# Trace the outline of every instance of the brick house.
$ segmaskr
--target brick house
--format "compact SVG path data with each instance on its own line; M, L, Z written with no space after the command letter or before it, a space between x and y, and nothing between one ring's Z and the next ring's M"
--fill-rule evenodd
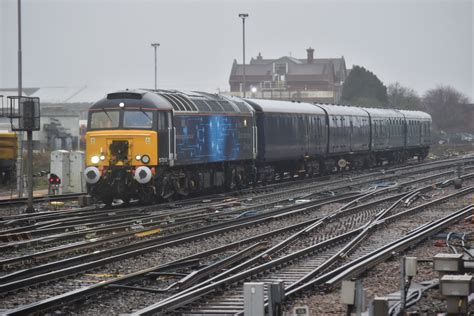
M276 59L264 59L260 53L256 58L251 58L250 63L245 65L246 80L246 96L256 98L291 100L310 102L320 102L337 103L340 98L343 83L348 74L344 57L338 58L314 58L314 49L308 47L307 52L307 58L302 59L286 56ZM238 96L243 96L243 65L234 60L229 80L231 95Z

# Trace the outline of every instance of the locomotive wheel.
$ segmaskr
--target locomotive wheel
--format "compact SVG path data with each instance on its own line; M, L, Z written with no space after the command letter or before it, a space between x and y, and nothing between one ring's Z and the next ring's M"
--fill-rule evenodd
M226 186L229 191L233 191L237 186L237 173L235 168L233 168L230 173L229 177L228 178L227 184Z
M158 190L160 197L165 200L169 200L175 193L175 191L171 178L171 173L167 172L163 174L163 176L161 181L157 182L156 186Z
M102 197L102 199L101 199L103 203L107 206L111 206L114 200L112 196L105 196L107 197Z
M187 177L183 177L185 178L178 178L180 179L173 178L173 182L175 190L179 195L184 196L188 196L189 194L189 181Z
M148 186L146 187L141 188L140 197L140 203L144 205L146 205L153 204L153 203L155 199L155 192L153 187Z

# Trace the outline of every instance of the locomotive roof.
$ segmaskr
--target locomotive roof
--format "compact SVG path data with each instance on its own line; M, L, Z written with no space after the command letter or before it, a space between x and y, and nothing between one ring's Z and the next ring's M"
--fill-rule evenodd
M113 108L118 107L121 102L125 103L125 107L134 108L155 108L163 110L171 110L176 113L185 113L189 112L200 113L245 113L249 114L252 112L251 108L244 103L241 99L231 99L221 95L203 92L191 91L163 90L127 90L110 93L104 98L94 104L90 109Z
M124 108L153 108L165 110L171 110L171 106L165 99L161 97L156 94L143 90L123 90L107 94L104 98L103 98L92 105L89 109L96 110L94 109L113 108L120 108L120 103L124 103Z
M318 114L323 115L325 114L323 110L309 103L302 103L296 102L275 100L255 99L243 99L247 102L258 112L271 113L284 113L307 114Z

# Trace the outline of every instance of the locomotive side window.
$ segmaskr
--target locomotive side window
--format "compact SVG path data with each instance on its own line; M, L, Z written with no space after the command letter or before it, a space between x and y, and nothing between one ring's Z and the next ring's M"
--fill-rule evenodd
M120 111L112 111L102 110L104 111L95 112L91 112L90 119L90 129L105 129L118 128L119 124Z
M125 128L140 128L147 129L152 128L153 124L153 113L150 111L125 111L124 114L124 119L123 124Z
M157 126L158 130L162 130L167 128L167 113L165 112L158 112L158 117Z

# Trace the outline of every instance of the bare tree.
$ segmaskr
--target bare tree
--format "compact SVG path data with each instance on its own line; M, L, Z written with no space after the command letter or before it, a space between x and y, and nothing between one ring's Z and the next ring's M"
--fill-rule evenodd
M449 130L461 126L465 124L464 120L465 116L459 105L466 104L470 101L467 96L450 86L444 86L440 85L433 89L427 91L424 95L422 104L424 109L432 115L434 127L440 130Z
M412 110L416 110L420 109L421 105L421 100L420 98L414 89L408 87L402 86L399 82L395 82L390 84L387 89L388 103L391 108L403 109Z

